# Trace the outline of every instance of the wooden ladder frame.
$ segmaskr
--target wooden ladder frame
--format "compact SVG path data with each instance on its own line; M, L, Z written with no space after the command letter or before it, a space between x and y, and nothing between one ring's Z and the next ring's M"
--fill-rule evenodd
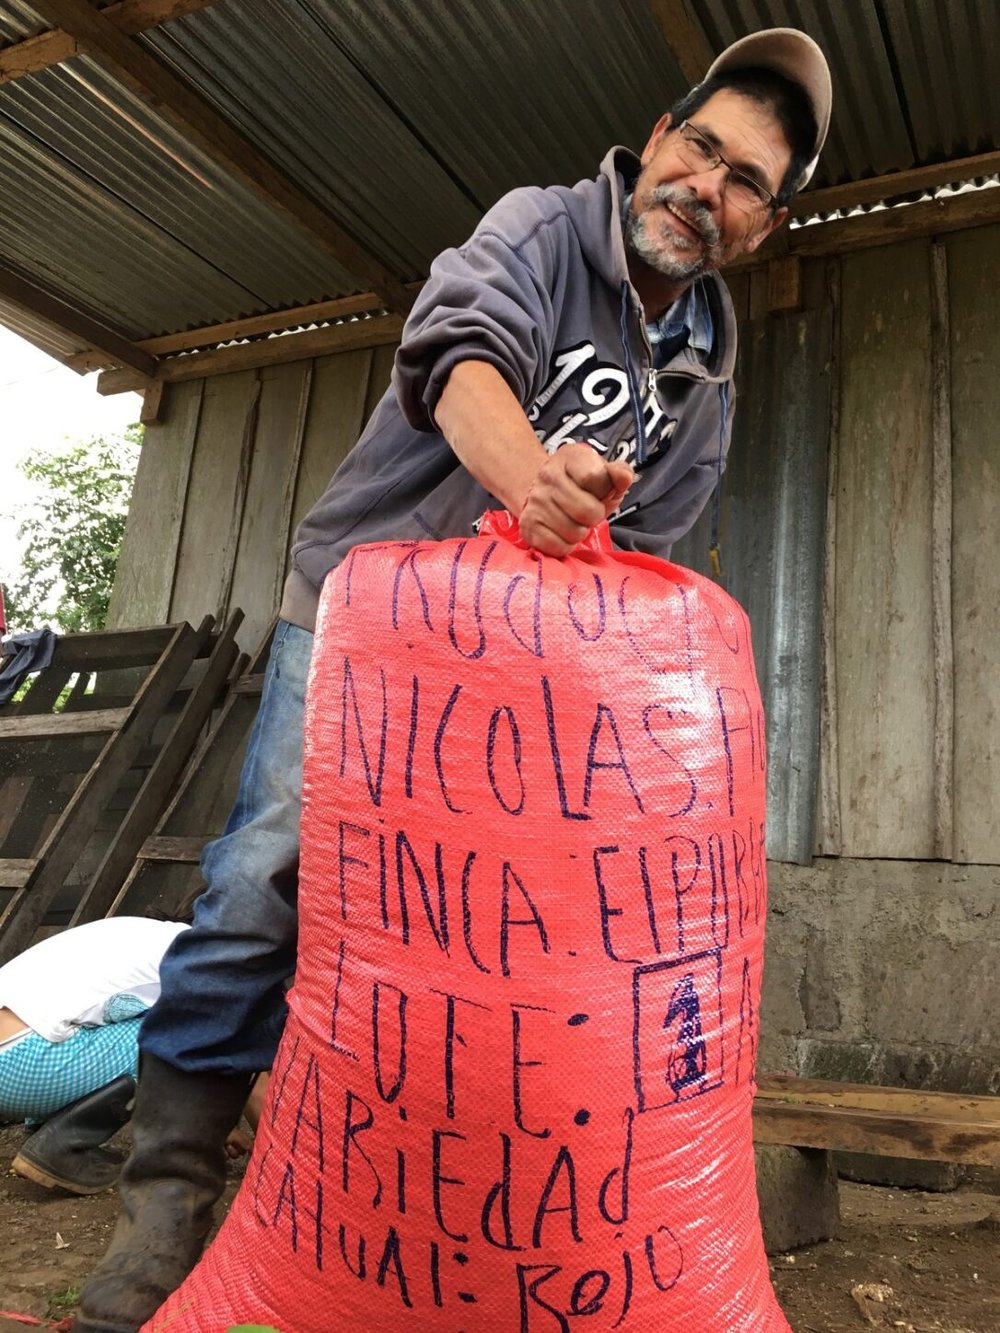
M0 964L28 947L115 792L143 749L196 659L209 657L204 677L191 689L175 723L95 875L84 887L73 920L91 920L114 895L123 857L127 866L159 811L155 800L162 801L203 725L237 653L233 636L242 616L237 614L220 636L213 635L214 617L207 615L197 629L186 623L142 629L60 636L50 666L36 676L21 702L0 712L0 753L7 741L19 747L49 746L58 759L58 748L81 738L104 737L97 754L70 795L50 795L50 810L60 810L54 825L31 855L0 856L0 888L11 892L0 913ZM91 672L150 668L143 681L123 707L93 707L100 699L83 695ZM40 785L43 778L11 776L1 786L20 785L26 805L32 783ZM75 673L79 676L61 712L51 711Z
M142 915L154 910L170 915L178 914L202 889L197 869L203 847L221 833L236 794L239 771L259 703L274 627L273 623L244 673L233 680L226 700L212 728L191 759L174 796L154 828L138 850L134 864L107 913Z

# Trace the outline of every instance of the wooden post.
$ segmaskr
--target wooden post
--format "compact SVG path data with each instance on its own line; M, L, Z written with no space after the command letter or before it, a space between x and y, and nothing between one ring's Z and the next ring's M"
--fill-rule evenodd
M140 414L140 423L144 425L154 424L161 420L164 405L164 392L167 384L161 379L155 379L150 382L143 395L143 402Z
M802 302L802 286L801 261L795 254L771 260L768 266L768 311L786 313L800 309Z

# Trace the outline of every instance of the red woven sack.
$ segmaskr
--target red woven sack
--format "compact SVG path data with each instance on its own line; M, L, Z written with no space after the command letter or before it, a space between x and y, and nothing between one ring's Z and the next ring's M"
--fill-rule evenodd
M745 613L706 579L651 557L613 552L606 535L563 561L538 557L495 517L476 539L362 546L326 581L307 700L298 972L263 1119L242 1188L219 1235L194 1273L145 1328L216 1333L246 1322L288 1333L611 1333L789 1333L769 1281L758 1216L750 1129L765 904L763 719Z

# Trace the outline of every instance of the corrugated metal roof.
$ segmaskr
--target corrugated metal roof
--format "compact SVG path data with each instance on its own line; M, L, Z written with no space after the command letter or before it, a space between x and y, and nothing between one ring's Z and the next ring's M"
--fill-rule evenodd
M71 335L54 328L48 323L0 299L0 324L27 340L57 359L63 361L84 350L86 345Z
M317 21L310 5L269 0L222 1L218 4L141 38L200 89L234 123L395 272L406 279L423 275L440 249L470 233L480 212Z
M46 30L50 25L29 5L19 0L5 0L0 15L0 47L24 40Z
M1000 92L995 67L1000 31L1000 9L994 0L856 0L832 5L828 0L692 0L692 6L713 48L719 50L746 33L771 26L792 26L806 31L818 41L829 59L834 92L834 107L829 138L815 183L818 187L993 150L1000 144Z
M146 334L178 329L178 317L205 323L357 291L357 283L321 247L182 138L85 58L0 87L0 137L13 155L11 161L0 160L0 203L5 228L26 204L26 224L36 237L39 264L51 270L51 252L75 248L90 256L103 251L113 233L113 244L135 249L156 267L159 255L169 271L172 295L166 305L150 303L150 283L123 287L114 306L124 322ZM83 213L85 199L93 202L93 212Z
M30 5L21 0L4 0L0 12L0 49L7 45L18 42L46 31L52 26ZM96 0L95 8L102 9L115 2L115 0Z
M687 85L646 0L263 0L220 0L136 37L233 123L379 261L403 280L421 278L440 249L463 240L496 197L518 184L570 182L593 173L611 142L641 147L654 121ZM91 61L81 58L0 86L0 257L88 304L134 337L345 295L359 287L308 234L198 151ZM1000 36L1000 6L990 0L878 0L688 0L712 50L769 24L799 26L813 34L829 54L836 105L818 186L1000 147L1000 89L991 64ZM16 41L47 26L24 0L0 0L0 44Z
M946 159L994 149L1000 136L1000 81L997 77L998 7L995 0L963 0L959 3L941 4L939 0L883 0L886 29L898 72L900 95L911 129L914 158L922 161Z

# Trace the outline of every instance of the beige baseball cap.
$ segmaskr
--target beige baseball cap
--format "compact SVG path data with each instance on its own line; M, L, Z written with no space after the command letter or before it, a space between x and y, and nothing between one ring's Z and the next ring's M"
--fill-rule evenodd
M826 58L817 43L805 33L792 28L772 28L753 33L732 44L713 62L706 75L706 79L720 74L753 67L770 69L800 86L809 98L817 123L817 131L813 157L797 185L800 191L812 177L829 128L832 100L832 82Z

